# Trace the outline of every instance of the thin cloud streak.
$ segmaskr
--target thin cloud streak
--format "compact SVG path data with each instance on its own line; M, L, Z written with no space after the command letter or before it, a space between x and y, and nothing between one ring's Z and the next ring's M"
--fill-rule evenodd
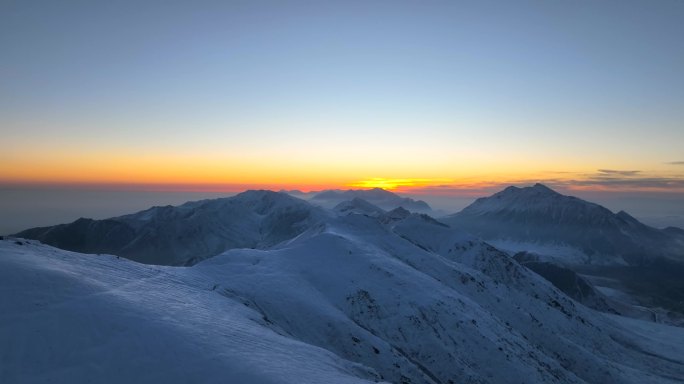
M587 191L621 193L684 193L684 176L680 175L671 176L643 175L641 171L623 171L602 169L590 174L575 173L572 177L558 178L518 179L503 181L486 181L433 185L429 185L416 188L407 188L402 191L417 194L448 196L462 196L466 197L482 196L494 193L512 185L522 187L540 183L561 191Z
M19 189L24 188L135 191L219 192L236 193L251 189L260 189L283 190L297 189L307 192L339 188L343 189L354 188L371 188L378 187L402 193L430 195L448 197L480 197L494 193L512 185L522 187L540 183L563 192L586 191L617 193L667 193L684 194L684 175L678 174L661 175L645 173L637 170L619 170L599 169L592 173L564 172L546 172L547 177L509 179L505 180L449 179L388 179L380 178L360 180L353 183L341 185L266 184L210 183L8 183L0 181L0 189Z
M639 174L642 171L636 170L618 170L604 169L600 169L597 171L601 174L612 175L631 176Z

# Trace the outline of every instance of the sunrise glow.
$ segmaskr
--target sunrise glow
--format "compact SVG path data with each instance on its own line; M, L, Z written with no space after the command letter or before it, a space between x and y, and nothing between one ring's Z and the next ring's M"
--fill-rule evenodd
M0 36L6 36L0 85L0 186L32 185L144 190L229 191L258 188L311 191L325 189L376 188L444 196L480 193L511 184L543 182L569 190L674 193L684 190L683 142L684 100L679 42L652 44L669 41L681 27L680 19L640 12L647 34L598 5L586 15L599 15L579 24L566 17L568 4L552 4L542 14L526 6L502 5L504 17L483 5L454 3L435 13L430 7L398 7L391 12L377 4L364 4L349 15L343 2L331 6L289 7L282 3L265 8L252 3L238 8L214 3L200 16L190 5L160 9L142 5L139 14L121 13L117 23L76 5L30 9L17 5L16 15L33 15L28 20L2 16Z

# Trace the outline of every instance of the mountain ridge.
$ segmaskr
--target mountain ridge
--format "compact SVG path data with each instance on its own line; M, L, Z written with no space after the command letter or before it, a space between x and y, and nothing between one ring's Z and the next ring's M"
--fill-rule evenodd
M189 265L232 248L267 248L292 238L304 231L327 215L324 211L288 194L263 190L251 190L231 197L194 201L177 206L157 206L135 213L102 220L80 219L68 224L30 229L18 233L14 236L38 240L64 249L88 253L110 253L148 264L171 265Z

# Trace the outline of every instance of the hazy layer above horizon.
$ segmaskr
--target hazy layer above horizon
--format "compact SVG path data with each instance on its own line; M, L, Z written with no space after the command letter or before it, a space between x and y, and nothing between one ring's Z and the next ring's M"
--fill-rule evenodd
M118 190L68 189L20 188L0 188L0 235L9 235L31 227L47 226L71 222L81 217L97 219L102 219L132 213L155 206L170 205L178 205L188 201L232 196L231 192L124 191ZM660 228L671 226L684 227L684 197L670 196L666 198L651 196L610 196L594 197L578 196L593 202L601 204L615 212L624 210L645 223ZM426 201L440 214L456 213L474 201L476 197L453 197L406 194L406 196Z
M176 205L189 201L231 196L235 193L155 191L120 191L81 189L57 189L1 188L0 193L0 235L8 235L28 228L53 225L71 222L79 218L103 219L144 210L153 206Z

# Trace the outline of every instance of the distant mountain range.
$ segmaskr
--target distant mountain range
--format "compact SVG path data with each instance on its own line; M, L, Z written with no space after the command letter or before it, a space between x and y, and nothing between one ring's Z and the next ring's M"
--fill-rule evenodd
M376 203L378 210L402 207L412 211L431 211L426 202L401 197L383 189L368 190L324 191L309 197L311 204L289 194L293 192L248 191L232 197L191 202L178 206L155 207L133 214L101 220L82 218L71 223L47 227L34 228L19 232L15 236L37 240L60 248L78 252L114 254L148 264L173 265L191 265L199 261L233 248L253 248L264 249L291 238L310 228L328 214L321 206L331 208L340 204L365 204L375 206L371 201Z
M354 190L328 190L317 193L310 197L309 201L315 204L330 208L342 202L352 200L356 198L362 199L378 207L386 210L390 210L401 207L410 211L427 213L432 211L431 207L424 201L403 197L386 190L379 188L374 189Z
M677 322L684 310L684 282L675 271L684 271L684 231L675 227L661 230L644 225L624 212L614 213L598 205L558 193L540 184L524 188L510 187L489 197L479 199L459 213L438 219L422 213L427 204L378 189L322 192L302 200L284 192L248 191L232 197L191 202L178 206L155 207L133 214L102 220L80 219L72 223L26 230L15 235L76 252L113 254L148 264L180 266L194 264L232 249L271 249L279 247L305 234L325 227L337 216L365 216L392 227L395 233L421 249L451 258L453 252L471 256L469 251L497 255L497 269L516 254L518 261L553 283L576 300L595 309ZM634 310L635 305L652 308L646 311ZM364 197L383 203L383 208L368 201Z
M105 221L87 221L31 231L46 240L81 247L96 247L100 243L143 261L176 265L197 263L187 268L144 265L106 255L87 255L59 250L34 241L15 238L0 241L0 357L0 376L3 382L125 382L206 383L231 382L257 384L370 383L385 382L407 384L500 383L675 383L684 381L684 329L608 315L587 308L506 253L472 235L449 226L429 216L399 207L388 211L356 197L328 211L280 192L250 191L231 198L188 203L177 207L160 207ZM571 281L565 289L582 300L594 297L576 276L553 270L548 274L560 276L554 284Z

